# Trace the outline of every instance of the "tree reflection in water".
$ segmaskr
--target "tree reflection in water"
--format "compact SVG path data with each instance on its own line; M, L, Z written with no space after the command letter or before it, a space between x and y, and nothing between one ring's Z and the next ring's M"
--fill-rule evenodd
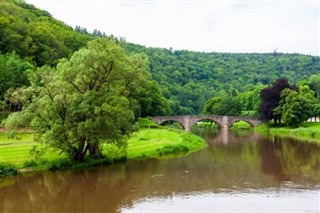
M124 207L129 208L136 203L148 199L163 197L169 199L178 194L190 195L202 193L229 193L255 190L262 191L272 188L295 187L308 189L320 188L320 147L316 144L309 144L290 139L275 137L270 138L257 135L251 132L243 133L227 132L196 132L208 140L208 147L195 153L182 157L158 160L154 159L128 162L104 167L81 170L39 173L32 175L1 179L0 190L1 197L0 204L1 212L118 212Z

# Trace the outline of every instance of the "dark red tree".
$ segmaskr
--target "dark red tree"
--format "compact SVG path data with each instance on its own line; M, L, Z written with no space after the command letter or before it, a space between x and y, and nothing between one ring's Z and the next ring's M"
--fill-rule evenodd
M261 89L260 95L261 103L259 107L260 118L263 120L268 121L273 119L276 125L278 120L281 124L281 115L277 115L274 113L274 109L279 105L280 99L281 101L280 95L283 89L288 88L293 90L297 90L297 88L296 87L289 84L287 79L283 78L279 78L270 86L262 90Z

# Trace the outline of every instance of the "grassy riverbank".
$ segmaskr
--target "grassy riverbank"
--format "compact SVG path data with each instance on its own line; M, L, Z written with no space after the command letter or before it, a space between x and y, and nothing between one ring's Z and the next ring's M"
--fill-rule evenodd
M40 159L30 155L30 151L35 146L41 146L33 141L33 135L29 133L23 133L19 135L20 139L8 139L6 135L2 133L0 135L0 163L6 162L11 164L23 171L32 169L33 170L42 170L40 171L70 168L88 167L91 166L108 164L117 161L153 158L171 157L196 151L204 147L205 143L203 139L190 133L180 130L158 127L160 128L143 128L133 134L128 141L126 152L117 148L115 145L109 144L102 146L102 151L107 157L103 159L95 160L87 158L85 162L76 164L70 162L65 155L58 155L60 153L51 149L47 149L45 154Z
M240 121L233 123L231 127L229 128L232 130L247 130L251 128L251 125L248 123L244 121Z
M184 154L190 152L196 151L204 147L205 143L203 139L191 133L185 132L181 130L173 129L166 129L161 128L157 129L143 129L136 133L130 138L128 142L127 153L127 159L131 159L156 157L157 158L165 156L170 156L180 154Z
M261 125L255 128L255 131L262 133L263 132L268 132L273 135L277 135L284 136L293 137L299 139L300 139L311 142L315 142L320 143L320 122L304 122L297 128L292 128L284 126L275 126L264 124Z

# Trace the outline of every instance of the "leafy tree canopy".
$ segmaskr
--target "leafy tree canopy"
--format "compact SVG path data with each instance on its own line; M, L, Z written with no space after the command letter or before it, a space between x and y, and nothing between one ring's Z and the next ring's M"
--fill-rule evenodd
M289 84L287 79L281 78L275 81L272 85L262 90L261 90L260 94L261 102L260 107L259 105L260 117L264 120L270 120L274 119L275 123L278 121L281 121L281 114L277 114L274 110L278 106L281 99L281 92L286 88L288 88L293 90L297 89Z
M125 144L126 138L131 132L133 127L134 115L130 101L134 100L134 93L140 89L146 82L149 77L148 70L148 63L147 58L143 55L126 55L123 49L110 39L99 39L88 43L88 47L80 50L74 53L70 60L65 59L60 62L56 68L51 68L47 66L38 69L30 78L31 86L27 88L32 90L33 96L30 102L24 106L23 111L11 114L7 120L7 127L14 123L15 119L24 117L31 120L31 125L35 132L35 140L66 153L69 156L76 161L83 161L88 149L92 155L96 156L100 155L99 148L100 143L114 143ZM155 85L153 90L157 90Z
M6 91L11 88L13 89L15 88L25 86L23 85L28 85L29 83L27 76L27 70L32 71L34 68L34 66L28 62L21 59L17 54L13 53L8 53L6 54L0 54L0 97L3 97Z
M25 3L24 1L14 0L9 1L1 0L0 3L0 51L4 53L16 52L19 55L26 60L39 66L46 65L56 65L59 59L66 57L70 57L74 52L80 48L85 46L88 41L93 39L93 37L89 35L76 32L70 27L66 25L62 22L55 19L47 12L39 9L30 4Z
M241 110L242 110L241 104L238 99L237 97L227 97L219 98L221 97L217 97L209 100L205 105L204 110L203 109L204 114L223 115L237 116L241 114Z
M157 82L165 98L169 100L169 104L172 114L198 114L202 111L206 101L213 97L223 97L237 90L240 94L258 85L267 85L279 78L286 78L294 84L301 80L306 80L312 75L319 73L320 69L320 57L295 54L270 53L260 54L256 53L252 54L208 53L183 50L174 51L170 49L158 48L147 48L140 45L122 42L122 38L118 39L112 36L108 36L123 46L128 54L135 53L145 53L149 59L149 65L153 80ZM74 52L85 46L87 42L99 37L104 37L107 35L97 30L90 34L85 28L78 26L74 29L55 19L47 12L36 8L32 5L28 4L21 0L0 0L0 51L4 54L14 52L24 60L39 66L45 65L55 66L61 58L70 58ZM247 104L243 108L248 111L254 111L254 106L250 102L245 103L243 98L240 103ZM317 96L319 92L317 88L317 79L312 79L309 85L311 89L315 89ZM140 114L144 117L143 112L135 110L135 114ZM144 103L152 103L145 98ZM144 92L140 90L142 98ZM250 110L249 105L253 106ZM145 105L141 103L137 105Z
M296 127L301 123L305 121L311 116L313 115L313 108L312 103L314 96L314 92L307 86L303 86L299 88L299 92L292 90L288 88L284 89L281 93L281 100L278 107L274 110L278 112L276 113L282 115L283 122L289 126Z
M199 114L202 110L206 101L213 97L222 97L233 92L235 90L241 93L251 89L257 85L266 85L270 84L279 78L286 78L291 82L295 84L299 81L319 72L320 70L320 57L292 54L283 54L279 53L275 54L253 54L209 53L203 53L184 50L174 51L158 48L147 48L138 45L126 43L124 48L129 52L144 52L148 57L150 61L150 69L154 80L158 82L166 98L171 100L171 108L174 114Z

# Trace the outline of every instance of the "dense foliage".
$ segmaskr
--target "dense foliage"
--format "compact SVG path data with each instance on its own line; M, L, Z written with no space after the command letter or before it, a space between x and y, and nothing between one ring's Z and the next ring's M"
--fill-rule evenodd
M249 117L256 117L256 118L260 117L259 114L258 109L261 103L260 95L260 91L266 87L265 85L258 85L253 88L249 90L243 92L238 95L238 98L242 107L242 112L240 113L244 116Z
M312 90L308 84L312 85L313 79L317 76L312 76L307 80L299 82L300 86L290 85L286 79L281 78L276 80L273 84L268 87L261 90L260 94L261 102L259 108L260 116L263 120L268 121L274 119L274 124L281 123L282 120L287 126L296 127L303 122L308 120L311 116L318 117L320 114L320 101L319 97L316 97L316 93Z
M0 177L8 176L12 176L18 174L18 170L15 166L8 163L5 163L1 162L0 165Z
M27 61L34 63L39 66L46 65L56 65L59 59L66 57L70 57L73 53L81 47L84 47L88 41L92 39L92 36L76 32L70 27L66 25L62 22L55 19L47 12L34 7L34 6L18 0L0 0L0 52L6 53L15 52Z
M0 83L1 81L0 88L0 97L3 97L6 91L11 88L16 88L21 87L25 85L28 85L29 83L27 76L27 70L32 71L34 68L34 66L28 62L21 59L17 54L12 53L8 53L6 54L0 54Z
M123 49L112 40L108 39L99 39L88 43L88 47L75 52L70 60L65 59L60 61L56 68L44 67L38 69L31 77L31 85L23 91L31 91L32 98L21 97L26 101L21 112L12 113L6 121L6 128L11 129L19 127L20 123L29 120L34 131L36 140L65 153L77 162L83 161L87 151L94 157L99 157L101 153L99 147L101 143L115 143L119 146L125 145L126 138L133 129L134 117L134 109L140 108L139 101L133 98L136 92L140 93L139 89L143 88L148 90L147 83L149 79L147 58L143 55L126 55ZM31 93L22 93L28 95Z
M188 50L175 51L157 48L144 48L146 47L130 44L125 44L128 51L135 52L142 52L146 53L150 61L150 67L153 78L158 82L166 98L170 100L172 110L174 114L199 114L202 110L206 101L213 97L223 97L235 90L241 93L250 90L254 90L257 85L267 85L281 77L287 78L290 82L294 84L303 79L306 79L320 71L320 58L316 57L296 54L284 54L280 53L260 54L242 54L220 53L206 53L187 51Z
M313 91L310 90L308 86L304 86L300 88L299 92L287 88L282 91L281 94L281 100L278 107L275 110L277 113L282 115L283 122L287 124L288 126L292 126L296 127L301 123L305 121L312 116L312 100L314 99L314 95Z
M203 113L206 114L223 115L236 116L241 115L242 109L241 103L240 102L237 97L225 97L221 98L219 97L217 98L213 98L211 99L206 102Z
M128 54L135 53L145 53L150 61L149 65L152 78L155 82L150 83L154 91L158 92L157 83L165 98L169 100L170 109L159 108L150 113L146 106L143 111L135 110L135 114L142 116L171 113L175 115L188 114L200 114L203 110L206 101L213 97L226 97L236 90L239 94L239 100L242 105L242 109L248 115L257 116L257 108L260 102L256 92L279 78L287 78L291 84L296 84L302 80L306 80L320 71L320 57L295 54L272 53L260 54L256 53L252 54L209 53L159 48L147 48L140 45L123 42L119 39L109 36L122 46ZM106 34L96 30L92 33L88 32L85 28L78 26L74 29L55 19L47 12L36 8L32 5L28 4L21 0L0 0L0 53L5 54L15 52L21 59L37 66L47 65L55 66L61 58L70 58L74 51L85 46L87 42L98 37L106 37ZM162 103L164 99L153 92L141 89L140 93L135 95L141 98L140 104L155 107ZM317 96L320 92L319 79L315 77L307 84L315 91ZM12 81L9 85L19 85L19 83ZM152 94L154 99L147 98ZM3 100L3 90L1 95Z
M281 113L277 113L274 111L279 105L279 103L281 99L281 93L284 89L288 88L293 90L297 88L294 87L289 84L287 79L281 78L276 80L273 84L268 87L261 90L260 94L261 102L260 107L259 105L260 118L267 121L273 119L276 125L277 121L281 122Z

